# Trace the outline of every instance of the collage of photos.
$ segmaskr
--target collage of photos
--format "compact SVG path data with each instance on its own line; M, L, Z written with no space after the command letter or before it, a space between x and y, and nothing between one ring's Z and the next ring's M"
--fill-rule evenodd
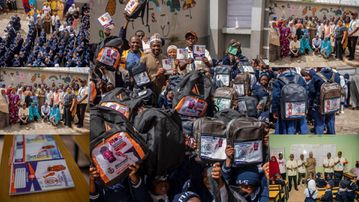
M88 104L90 75L90 60L92 52L90 44L90 10L85 1L66 1L54 0L50 1L28 0L0 0L0 142L0 202L21 201L57 201L61 202L78 201L89 201L88 192L89 188L88 181L90 158L89 148L90 122L90 112Z
M24 201L95 202L307 202L317 201L338 202L359 202L359 0L112 0L102 1L83 0L0 0L0 202Z

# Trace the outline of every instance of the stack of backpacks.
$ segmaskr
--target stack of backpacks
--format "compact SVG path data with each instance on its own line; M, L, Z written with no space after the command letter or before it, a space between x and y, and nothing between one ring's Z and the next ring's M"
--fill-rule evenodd
M146 107L146 97L143 92L132 92L124 88L117 88L105 94L98 106L91 108L91 157L94 165L100 173L100 177L105 185L111 185L125 178L129 172L129 166L135 163L140 163L144 173L150 177L166 176L180 166L186 155L185 134L197 140L196 160L205 164L226 160L225 149L229 144L235 149L234 166L240 166L251 164L258 164L263 162L264 147L262 141L265 131L265 124L253 117L256 110L256 103L250 95L250 77L248 73L238 74L235 79L231 79L231 68L227 66L215 67L214 80L210 78L202 71L193 71L182 77L172 77L169 83L174 82L170 87L174 92L173 109L162 109L150 107ZM150 89L144 88L141 90L150 91ZM239 111L245 107L245 111Z

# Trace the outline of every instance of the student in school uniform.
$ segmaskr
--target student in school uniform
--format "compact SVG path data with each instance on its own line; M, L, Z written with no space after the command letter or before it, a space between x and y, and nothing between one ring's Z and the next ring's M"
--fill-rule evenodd
M321 87L324 82L324 80L320 77L318 73L317 73L313 76L312 81L309 85L309 97L313 97L313 109L314 129L314 133L317 134L323 134L324 132L324 128L328 129L327 130L326 133L329 134L335 134L335 113L324 115L323 116L320 112L320 91ZM325 78L329 80L331 79L333 74L335 74L334 77L334 82L340 84L340 78L339 74L334 72L330 67L324 67L320 72Z
M324 188L326 186L327 182L323 177L322 173L318 172L316 175L316 179L315 180L316 182L316 186L320 188Z
M333 198L332 187L330 183L327 183L326 188L324 195L320 198L320 201L331 202L333 202Z
M327 153L327 158L324 159L323 163L325 179L328 180L333 179L334 171L334 160L335 159L331 158L331 153L329 153L331 152Z
M297 184L297 167L298 169L297 161L294 160L294 154L290 154L290 161L289 159L286 163L286 167L288 171L289 188L289 191L291 191L292 187L292 181L294 182L294 186L296 191L298 191Z
M304 192L305 198L305 202L316 202L316 200L318 197L318 192L316 186L316 184L314 180L310 180L308 183L308 187L306 188Z
M275 129L275 134L295 134L298 132L301 134L308 134L309 130L308 129L307 122L305 117L297 120L286 120L282 119L281 113L286 113L281 111L280 112L281 98L281 92L282 88L286 85L284 81L283 82L281 78L288 79L286 80L293 81L295 77L296 76L300 77L299 78L297 83L302 86L306 88L307 88L306 82L305 81L296 71L292 70L289 68L280 68L279 71L280 73L277 80L275 80L273 84L272 97L272 110L274 118L277 119Z
M349 183L347 180L341 180L339 185L339 189L336 195L336 201L339 202L348 202L347 191L347 187Z

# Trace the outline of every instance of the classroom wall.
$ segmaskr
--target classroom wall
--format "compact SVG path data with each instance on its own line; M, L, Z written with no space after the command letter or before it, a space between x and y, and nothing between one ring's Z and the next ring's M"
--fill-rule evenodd
M327 18L334 17L339 17L344 12L353 11L357 11L357 13L359 9L358 7L350 6L345 6L341 7L337 5L329 5L313 4L307 3L285 2L277 2L274 4L272 4L273 10L271 11L275 12L271 15L270 14L270 18L271 20L273 16L275 16L279 18L287 18L293 15L302 17L307 16L313 16L315 15L319 17L319 19L323 19L322 18L325 14Z
M170 43L181 46L185 46L184 36L187 31L196 31L199 39L202 44L207 44L208 39L209 21L209 0L195 0L196 4L192 8L188 9L183 8L184 1L177 0L169 1L151 0L150 5L149 16L150 34L146 26L142 24L141 18L136 19L133 23L129 22L127 33L127 38L135 34L135 31L142 29L145 32L147 36L151 35L155 33L159 33L167 39L166 44ZM88 0L91 11L91 22L92 22L90 30L91 38L91 42L96 43L100 41L100 33L102 29L97 19L106 12L106 7L108 0ZM115 28L112 32L113 35L117 35L120 27L125 23L124 16L123 16L125 4L120 4L118 0L116 0L116 13L112 17L115 24ZM167 6L167 2L180 2L180 8L171 10L171 6ZM158 7L157 5L153 2L158 2ZM144 20L146 20L145 16Z
M270 148L280 148L280 147L284 148L284 155L285 159L289 159L290 152L290 148L292 144L336 144L336 148L337 152L342 150L343 157L347 158L348 162L349 162L348 171L355 167L356 160L359 160L359 135L340 135L322 136L308 135L310 136L304 135L291 135L287 136L281 135L270 135ZM323 167L321 166L324 162L317 162L316 172L323 172ZM299 157L295 157L295 159L299 159ZM337 155L332 155L333 158Z
M1 78L0 84L6 84L6 86L12 85L13 86L17 85L21 83L29 84L36 83L44 83L50 86L54 81L56 85L61 84L66 84L73 80L79 78L83 80L88 78L88 73L89 69L87 68L29 68L2 68L0 72L0 80Z

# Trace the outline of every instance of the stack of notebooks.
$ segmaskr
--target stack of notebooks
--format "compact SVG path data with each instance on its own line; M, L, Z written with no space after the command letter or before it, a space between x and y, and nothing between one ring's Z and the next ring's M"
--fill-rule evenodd
M21 136L16 136L15 135L10 157L11 170L10 185L10 195L16 195L40 192L63 189L74 187L74 183L65 160L62 156L53 137L48 135L23 135Z

